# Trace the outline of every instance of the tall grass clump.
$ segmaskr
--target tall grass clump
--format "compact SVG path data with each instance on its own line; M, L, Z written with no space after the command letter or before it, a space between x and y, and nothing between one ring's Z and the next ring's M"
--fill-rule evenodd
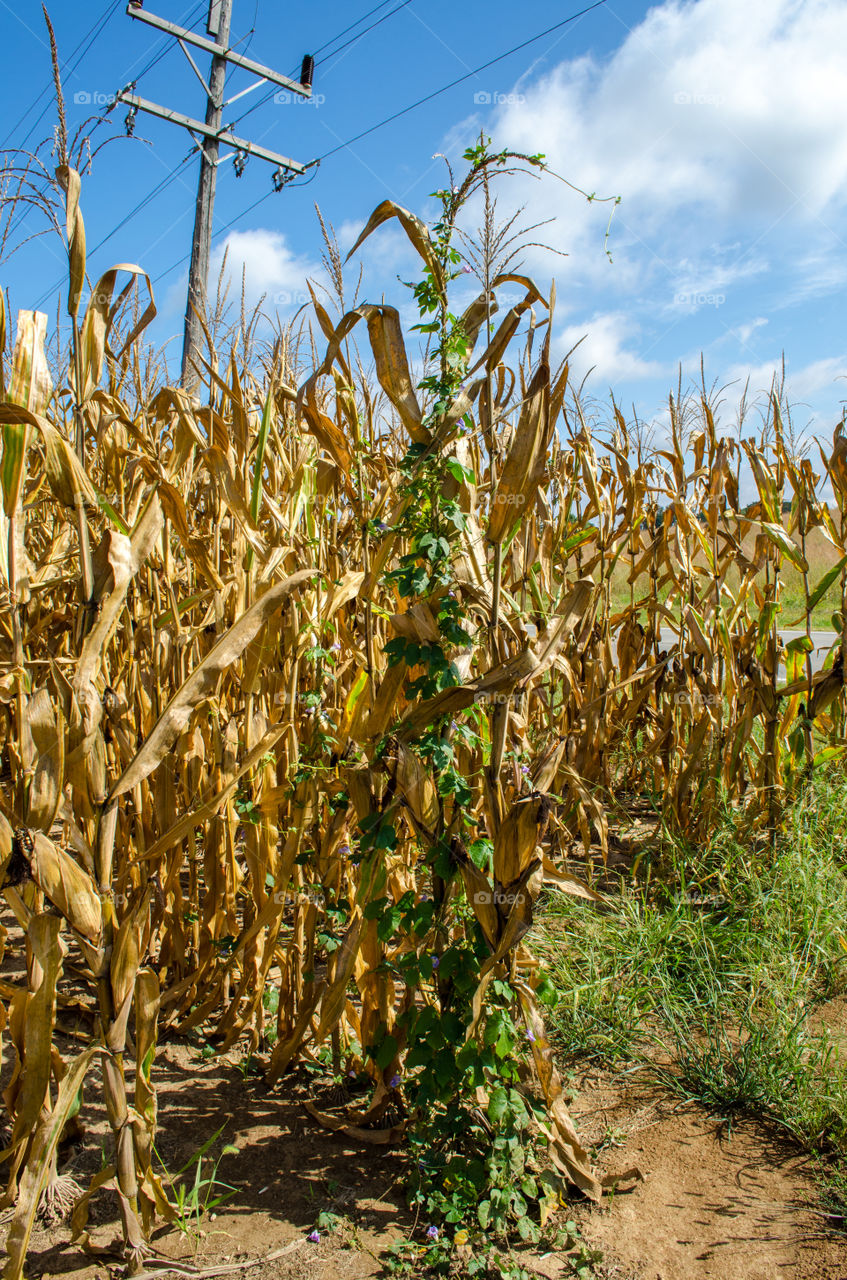
M554 1043L572 1064L587 1058L607 1063L634 1062L684 1098L696 1100L728 1117L743 1112L767 1118L811 1150L847 1154L847 1068L835 1042L817 1022L815 1011L847 988L847 888L845 784L840 771L819 774L788 810L776 849L750 847L739 835L737 817L730 816L696 858L686 848L662 883L627 891L593 914L556 894L545 904L541 924L542 945L557 998L551 1016Z

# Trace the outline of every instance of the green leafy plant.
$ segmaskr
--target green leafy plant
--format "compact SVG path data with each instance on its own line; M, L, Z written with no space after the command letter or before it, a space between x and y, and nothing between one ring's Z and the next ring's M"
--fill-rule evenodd
M158 1151L154 1149L166 1180L171 1191L177 1226L184 1235L192 1237L197 1242L203 1218L236 1195L239 1190L218 1178L218 1168L226 1155L238 1154L238 1148L232 1144L226 1144L214 1158L204 1166L204 1159L218 1140L226 1125L222 1125L185 1163L176 1173L170 1174Z

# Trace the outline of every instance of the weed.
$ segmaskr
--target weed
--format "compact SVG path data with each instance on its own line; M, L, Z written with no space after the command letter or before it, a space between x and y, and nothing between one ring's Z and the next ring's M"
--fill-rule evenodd
M214 1145L226 1126L222 1125L189 1159L174 1175L169 1173L158 1151L153 1149L171 1190L178 1228L184 1235L192 1237L196 1247L203 1217L231 1199L238 1189L218 1179L218 1168L225 1155L238 1154L238 1148L231 1144L225 1145L203 1173L203 1159ZM193 1181L182 1181L193 1168Z

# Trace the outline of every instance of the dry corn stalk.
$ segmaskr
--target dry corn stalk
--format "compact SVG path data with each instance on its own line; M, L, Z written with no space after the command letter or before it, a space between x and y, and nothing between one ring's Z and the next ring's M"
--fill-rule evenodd
M144 385L134 329L113 335L118 271L146 280L136 266L107 272L80 326L76 321L85 247L75 174L61 178L67 197L74 350L58 394L53 395L42 350L46 318L21 312L4 404L0 728L3 756L0 880L28 975L0 1005L16 1066L4 1099L12 1125L6 1201L15 1204L4 1280L19 1280L35 1212L55 1177L55 1151L93 1057L100 1055L113 1144L112 1160L78 1204L72 1228L84 1242L90 1193L111 1186L119 1200L130 1267L141 1268L154 1213L169 1212L151 1160L156 1121L154 1057L159 1023L261 1048L274 1033L270 1079L328 1038L336 1055L369 1070L375 1086L372 1110L341 1127L380 1142L402 1138L402 1123L380 1126L404 1045L382 1069L363 1053L380 1028L394 1029L409 993L389 974L411 942L380 937L369 904L422 898L433 887L423 853L455 820L408 743L432 718L481 711L479 742L457 748L475 822L493 845L490 875L456 846L462 884L490 951L476 996L479 1015L494 972L516 973L537 1077L549 1107L551 1158L590 1195L600 1186L569 1122L533 992L538 972L528 947L534 903L544 883L591 898L562 855L569 840L604 850L616 791L661 794L665 821L700 840L723 802L744 807L753 826L771 826L798 771L845 752L842 639L847 633L847 472L843 432L822 462L838 499L832 513L810 464L791 459L783 433L744 446L758 501L740 505L737 443L719 436L709 402L672 406L669 448L646 451L618 412L606 440L588 426L563 370L550 371L548 334L533 368L514 351L520 319L542 296L524 277L503 276L527 291L479 353L469 353L466 391L432 436L426 431L396 310L361 305L336 324L315 304L328 351L314 369L300 367L290 333L260 367L209 354L204 405L175 388ZM393 527L404 509L400 462L410 442L446 452L474 475L461 489L468 519L457 570L459 591L477 632L457 661L462 681L425 704L408 699L402 673L386 663L385 644L399 637L424 646L433 636L430 606L407 608L383 575L406 549ZM807 607L840 590L832 665L814 676L803 645L789 652L780 676L779 609L786 571L802 574ZM55 1049L55 999L67 953L86 969L93 1042L67 1065ZM391 811L402 837L373 877L357 855L357 833L370 814ZM429 262L423 224L386 201L364 232L395 216ZM497 467L479 431L457 441L457 422L495 419L504 461ZM350 334L364 319L379 389L349 355ZM816 530L832 547L832 564L819 582L810 580L808 545ZM488 307L485 297L467 316L475 343ZM275 1026L268 1028L264 993L278 990ZM126 1060L127 1025L134 1015L136 1061ZM781 519L786 476L795 497L789 520Z

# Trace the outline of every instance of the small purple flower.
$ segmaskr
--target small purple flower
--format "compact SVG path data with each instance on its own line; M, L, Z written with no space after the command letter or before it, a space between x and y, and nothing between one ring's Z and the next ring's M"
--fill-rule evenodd
M351 1068L348 1072L348 1077L352 1079L356 1079L356 1072L352 1069Z
M331 650L335 652L341 652L341 647L340 643L336 642L331 646Z
M534 1034L531 1029L526 1029L526 1037L529 1042L535 1043L536 1039Z
M530 768L526 765L521 765L521 773L524 777L528 777L530 773Z
M471 268L466 264L462 266L461 271L466 274L471 274Z
M395 1073L390 1080L389 1085L392 1089L396 1089L399 1085L401 1081L401 1077L399 1074Z
M426 1236L429 1240L437 1241L439 1237L439 1231L438 1227L434 1225L431 1225L427 1227Z
M432 955L432 966L434 971L439 968L440 962L440 957L437 955Z
M457 720L451 720L450 725L450 729L455 732L459 728Z
M314 1229L308 1234L307 1239L311 1242L316 1243L320 1243L320 1232L316 1229Z
M338 851L340 855L345 856L349 856L351 851L349 844L341 844Z

